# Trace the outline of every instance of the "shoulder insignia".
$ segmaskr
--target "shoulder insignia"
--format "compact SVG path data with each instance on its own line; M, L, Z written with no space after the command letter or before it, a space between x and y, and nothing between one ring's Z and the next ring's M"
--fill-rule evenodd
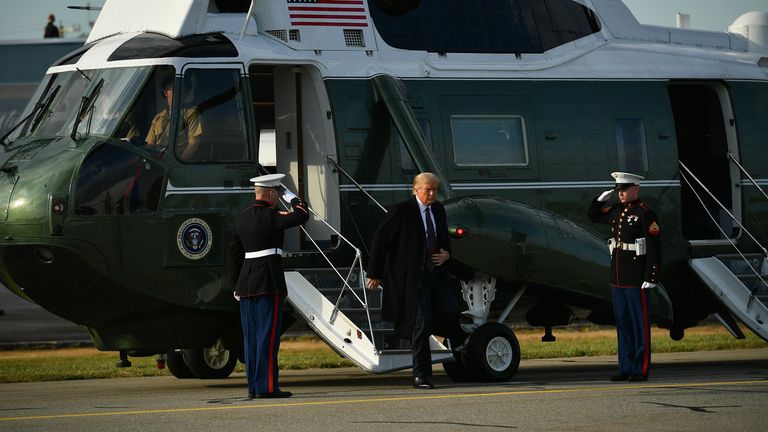
M649 227L647 232L651 235L656 236L660 234L660 227L656 221L654 221Z

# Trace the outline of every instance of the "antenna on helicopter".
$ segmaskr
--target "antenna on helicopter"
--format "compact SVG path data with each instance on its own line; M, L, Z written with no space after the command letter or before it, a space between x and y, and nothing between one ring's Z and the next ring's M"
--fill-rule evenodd
M254 2L255 1L251 0L250 5L250 6L246 15L245 20L242 31L241 31L239 40L242 40L244 36L247 29L252 12L253 12Z

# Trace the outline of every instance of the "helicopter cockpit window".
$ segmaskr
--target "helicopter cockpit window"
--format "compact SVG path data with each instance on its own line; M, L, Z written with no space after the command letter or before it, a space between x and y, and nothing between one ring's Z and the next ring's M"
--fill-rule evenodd
M146 80L141 80L144 86L123 118L121 123L114 132L113 136L139 146L145 146L145 149L156 151L159 157L163 156L169 145L169 134L171 123L171 117L170 113L175 75L174 68L170 66L156 66Z
M528 166L528 154L524 119L520 116L452 116L450 120L454 151L454 159L457 166Z
M89 82L89 78L84 73L72 72L61 73L62 87L61 94L46 108L41 122L41 126L35 131L35 135L49 136L52 135L65 135L61 132L65 129L65 126L79 108L81 103L81 99Z
M221 162L249 160L250 156L246 129L244 97L239 69L198 69L190 68L185 71L181 90L181 111L176 144L176 157L185 162Z
M117 145L105 143L99 146L87 156L80 169L75 188L75 213L84 216L104 216L152 213L158 209L164 174L163 168L158 164L130 150Z
M32 108L37 111L29 119L23 130L38 136L71 136L74 129L76 139L81 139L91 135L110 136L120 122L142 83L151 70L150 66L138 68L118 68L91 70L69 71L54 75L38 100Z
M391 0L371 0L368 4L376 28L386 43L395 48L443 53L542 53L553 48L600 31L600 23L593 11L573 0L423 0L409 7L393 10Z

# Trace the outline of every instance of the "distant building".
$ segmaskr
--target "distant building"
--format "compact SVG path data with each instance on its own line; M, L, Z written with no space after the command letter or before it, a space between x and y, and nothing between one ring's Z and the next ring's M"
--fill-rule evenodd
M49 66L68 53L84 45L84 39L62 39L55 39L28 41L0 41L0 135L4 134L8 129L15 125Z

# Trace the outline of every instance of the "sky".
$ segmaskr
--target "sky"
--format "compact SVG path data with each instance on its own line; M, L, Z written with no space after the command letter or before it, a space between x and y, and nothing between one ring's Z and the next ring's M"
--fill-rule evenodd
M84 6L89 3L93 6L101 6L105 0L0 0L0 40L14 40L41 39L48 15L52 13L56 16L56 24L70 30L79 25L79 31L66 31L64 36L68 38L85 37L90 28L89 19L94 21L98 13L66 9L70 5ZM746 12L755 10L768 11L768 0L623 0L641 23L673 27L675 23L675 13L680 12L691 15L691 28L707 30L724 31L737 17Z

